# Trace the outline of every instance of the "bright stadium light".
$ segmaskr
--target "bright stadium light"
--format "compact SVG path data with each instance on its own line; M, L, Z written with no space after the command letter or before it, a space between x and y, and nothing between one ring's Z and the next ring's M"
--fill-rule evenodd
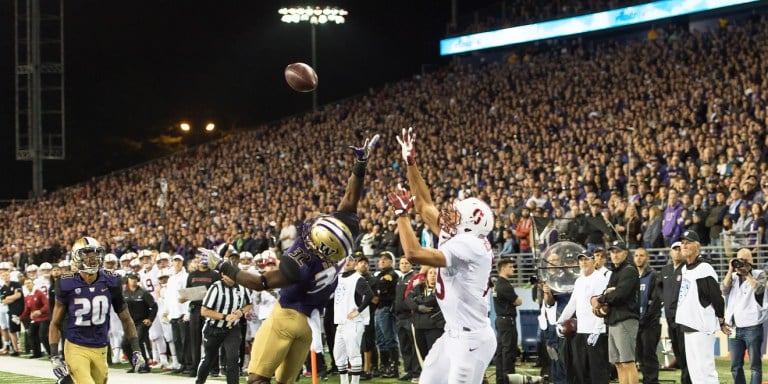
M297 23L308 22L311 26L312 67L317 71L316 34L315 26L319 24L344 24L349 13L344 9L333 7L305 6L307 7L298 7L282 8L278 10L278 14L281 14L281 22L292 24ZM317 89L312 94L312 101L313 111L317 111Z
M213 123L208 123L205 127L205 131L210 132L214 131L215 129L215 124Z
M186 123L181 123L180 125L180 129L185 132L189 132L191 128L190 129L190 124Z

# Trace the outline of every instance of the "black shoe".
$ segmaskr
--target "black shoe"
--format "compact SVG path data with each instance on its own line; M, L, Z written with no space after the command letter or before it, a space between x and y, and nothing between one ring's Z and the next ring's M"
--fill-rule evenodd
M381 376L381 372L377 369L379 368L373 368L371 373L372 377L379 377Z
M210 375L212 377L220 377L220 373L218 372L211 372Z
M131 367L127 369L126 372L129 373L134 373L134 369L135 368Z
M140 366L138 370L138 373L149 373L151 372L151 368L148 363L147 365L145 362L145 364Z
M368 373L364 372L360 374L360 381L367 381L372 380L373 376L372 373Z
M38 354L40 355L32 355L27 358L31 359L35 359L43 357L42 356L42 354Z
M183 372L189 377L196 377L197 375L198 374L194 371L191 370Z
M413 377L410 373L406 373L405 375L399 378L398 377L398 381L410 381L414 378Z
M20 353L17 351L15 351L13 352L8 355L13 356L15 357L20 356Z

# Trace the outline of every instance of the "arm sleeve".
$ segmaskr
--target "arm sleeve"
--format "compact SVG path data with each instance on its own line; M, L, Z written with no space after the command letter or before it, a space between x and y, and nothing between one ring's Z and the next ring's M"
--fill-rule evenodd
M147 306L148 312L147 318L151 321L155 322L154 321L157 315L158 311L158 306L152 295L146 291L144 293L144 299Z
M356 292L356 302L358 305L357 312L361 312L367 308L370 303L373 296L373 292L366 279L361 277L357 280L355 294ZM357 299L359 295L359 302Z
M301 274L300 267L297 261L291 257L290 257L284 255L280 257L280 261L279 270L287 280L293 283L298 283L301 279Z
M724 318L724 302L719 285L715 279L709 276L697 280L697 284L700 304L705 307L711 304L715 311L716 316L719 318Z

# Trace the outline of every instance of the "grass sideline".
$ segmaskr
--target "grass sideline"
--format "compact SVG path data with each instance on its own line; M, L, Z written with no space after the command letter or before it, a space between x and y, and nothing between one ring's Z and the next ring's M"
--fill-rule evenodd
M34 384L43 383L50 384L55 382L52 378L38 377L2 372L2 368L0 368L0 384L16 384L20 383L29 384ZM718 358L716 362L720 383L725 384L733 383L730 372L730 361L726 358ZM153 373L141 376L142 381L146 383L161 383L163 376L172 374L166 372L154 371ZM677 369L673 371L660 371L660 380L672 383L678 383L680 373ZM539 368L533 367L531 363L525 363L517 368L517 372L520 373L533 375L538 374ZM362 383L380 384L403 383L393 379L382 379L378 378L370 381L365 381ZM491 384L495 384L495 367L491 366L485 374ZM335 384L339 383L338 376L331 376L328 381L319 381L323 383ZM14 358L4 357L0 358L0 363L5 362L11 359L16 360L26 359L26 355L18 358ZM209 378L208 382L225 382L224 377L214 378ZM112 368L123 369L129 366L126 364L119 364L111 367ZM302 378L298 383L311 383L311 379L307 378ZM747 377L749 377L748 366L748 360L745 363ZM764 362L763 367L764 373L768 373L768 368ZM240 383L245 384L247 380L241 376Z

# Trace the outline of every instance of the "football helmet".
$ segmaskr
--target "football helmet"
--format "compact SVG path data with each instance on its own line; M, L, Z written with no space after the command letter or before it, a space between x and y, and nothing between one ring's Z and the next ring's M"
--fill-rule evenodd
M305 230L304 241L307 248L321 258L328 259L334 262L339 261L351 255L353 247L354 241L351 231L341 220L329 215L321 215L313 220Z
M96 274L101 267L105 254L104 249L96 239L89 237L82 237L75 241L72 247L71 254L72 260L70 265L73 272L83 272L89 274ZM95 253L95 255L90 255L91 253Z
M447 232L451 236L464 233L474 234L486 236L493 230L495 220L493 212L487 204L478 198L471 197L469 198L455 202L440 213L440 219L443 231Z

